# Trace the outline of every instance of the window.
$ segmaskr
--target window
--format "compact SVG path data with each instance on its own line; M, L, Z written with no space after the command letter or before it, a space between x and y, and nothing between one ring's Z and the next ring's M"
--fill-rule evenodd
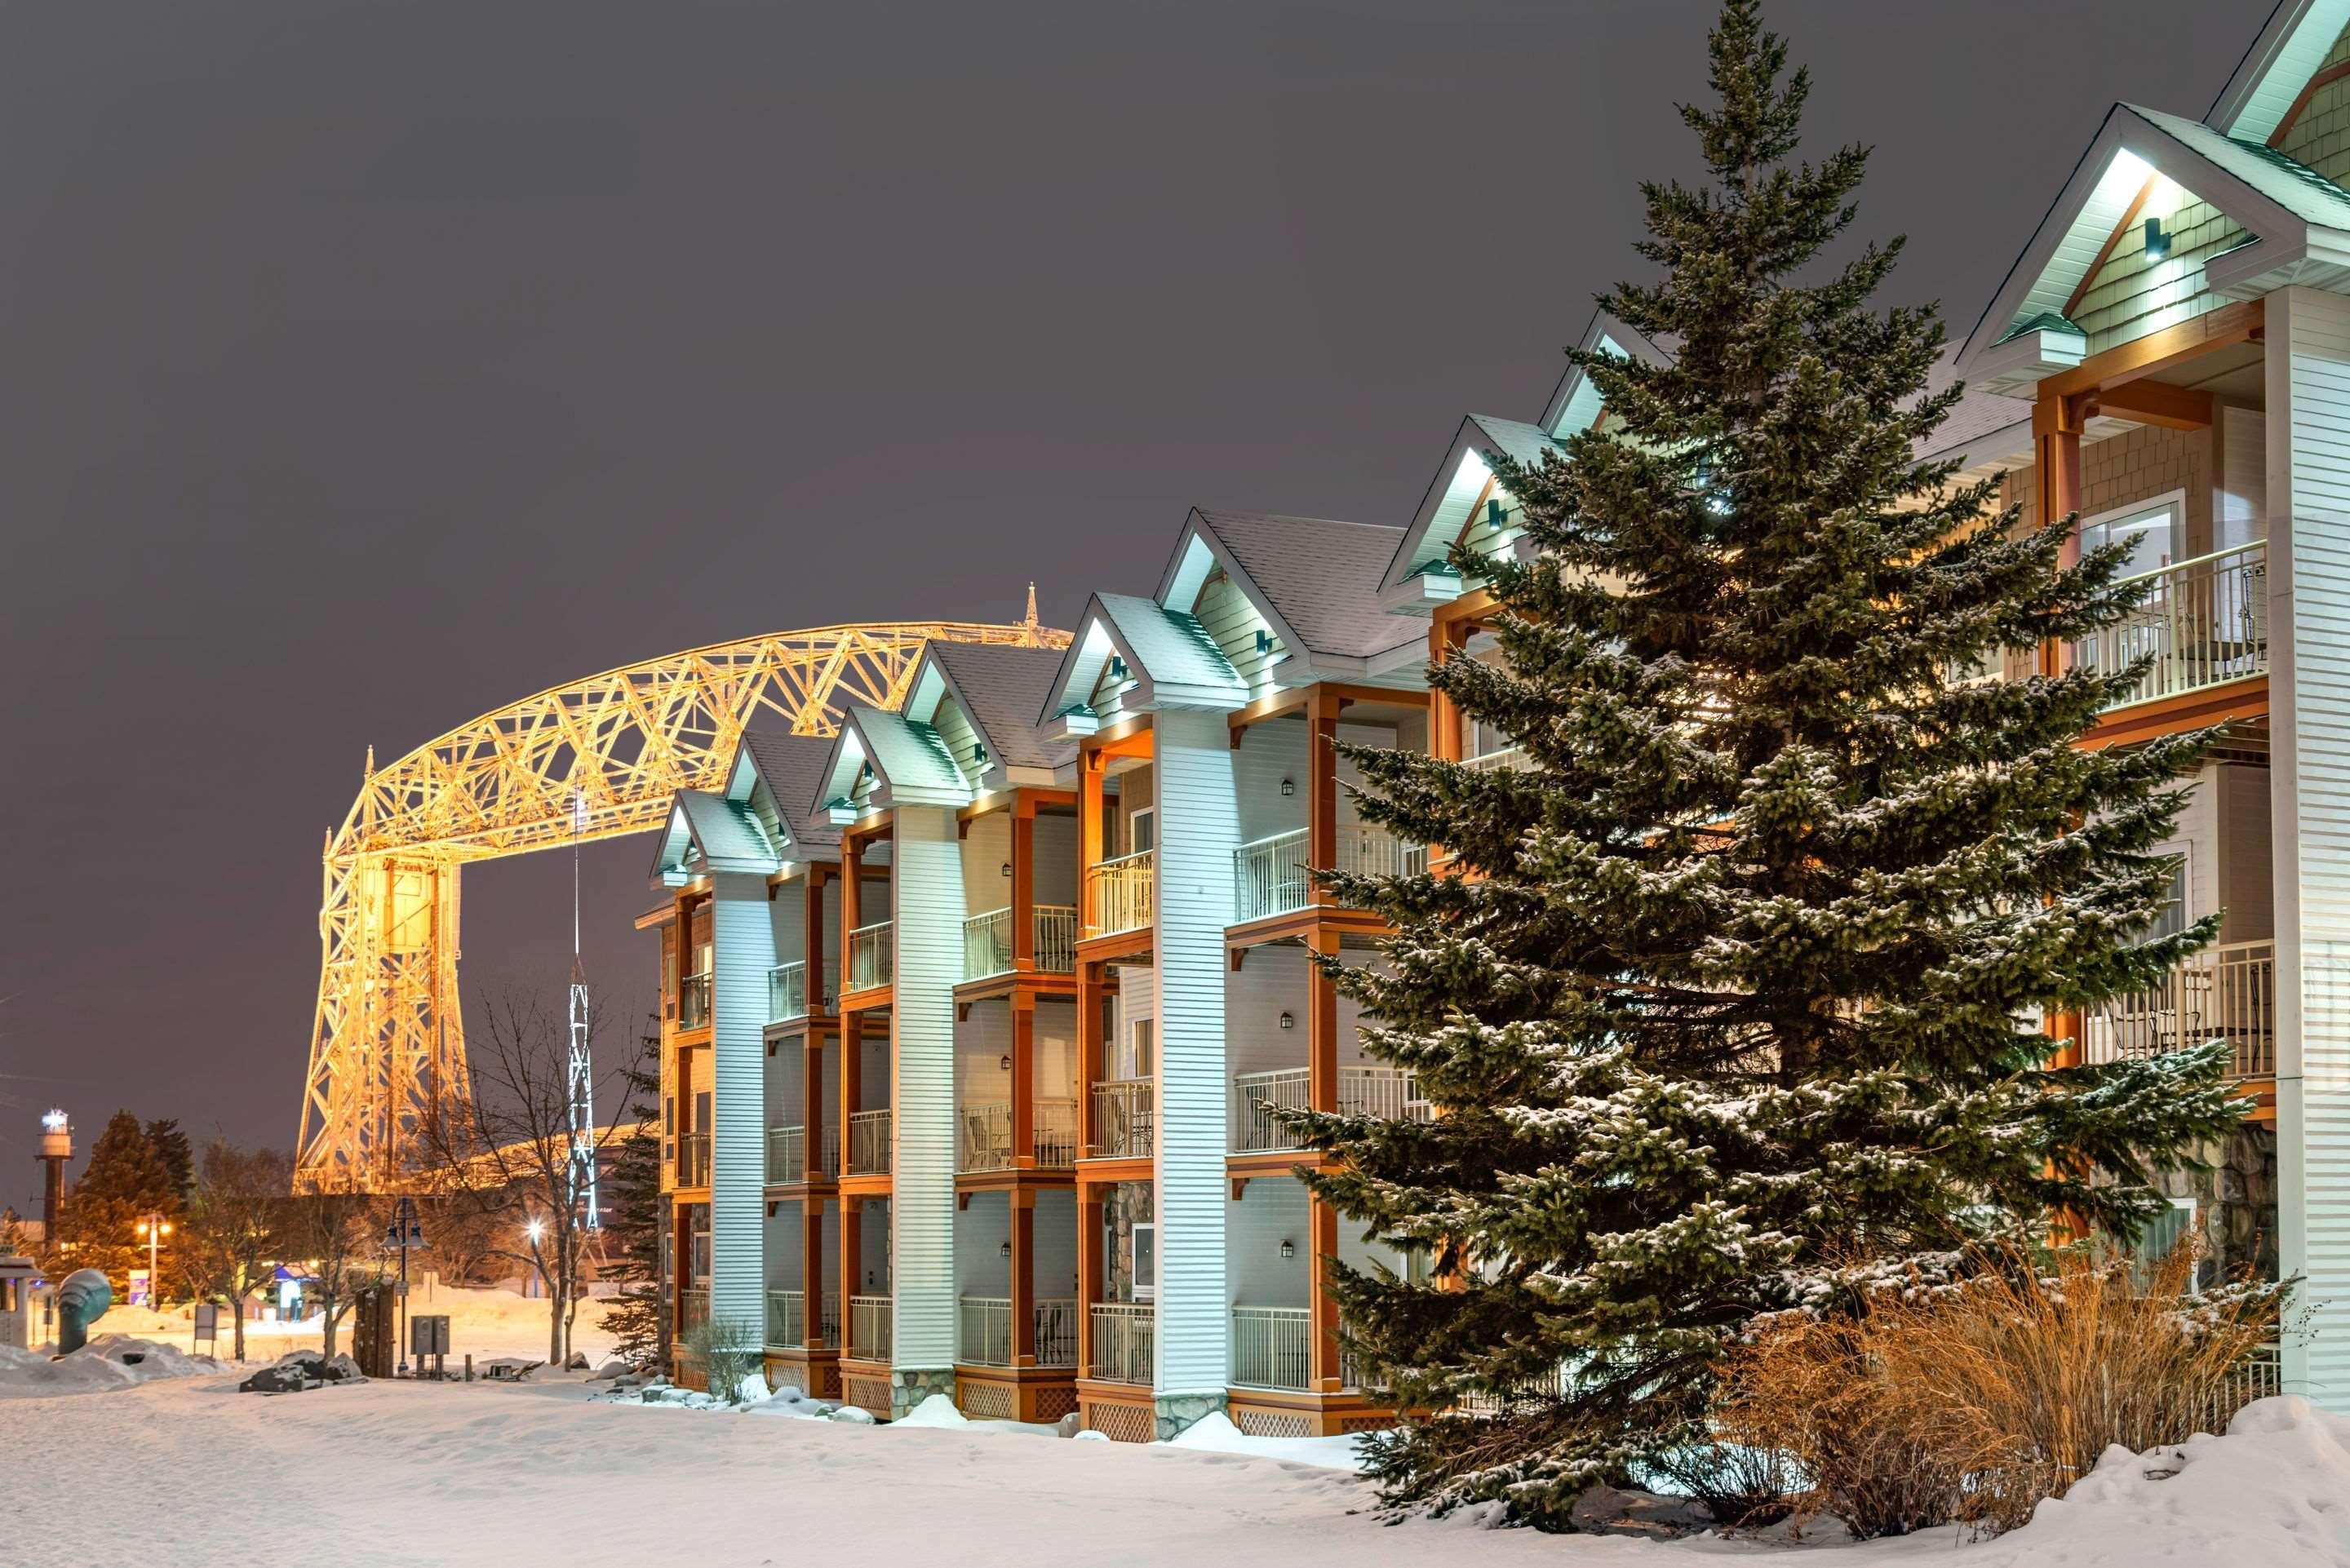
M2151 941L2179 935L2189 923L2189 849L2182 845L2176 851L2178 857L2157 919L2147 933L2145 940Z
M2151 1282L2172 1250L2195 1231L2199 1201L2194 1198L2171 1198L2169 1210L2151 1221L2130 1250L2133 1273L2142 1285ZM2198 1288L2197 1275L2189 1274L2189 1290Z
M1155 1070L1155 1018L1144 1017L1128 1019L1125 1037L1118 1044L1114 1077L1121 1079L1139 1079L1151 1076Z
M1128 817L1128 854L1139 854L1155 849L1155 807L1138 807Z
M2178 526L2184 495L2175 493L2152 504L2142 504L2086 518L2079 524L2079 544L2084 554L2118 541L2130 544L2130 554L2121 571L2124 577L2154 572L2179 557Z
M1139 1222L1132 1227L1132 1259L1130 1273L1134 1301L1139 1303L1155 1302L1156 1222Z

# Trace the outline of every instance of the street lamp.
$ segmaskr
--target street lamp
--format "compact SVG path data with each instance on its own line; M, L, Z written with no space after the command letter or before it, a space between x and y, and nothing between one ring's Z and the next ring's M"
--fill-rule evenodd
M392 1220L384 1238L386 1250L397 1249L400 1256L400 1276L396 1293L400 1306L400 1318L397 1376L404 1377L409 1374L407 1314L408 1282L408 1254L411 1248L421 1248L424 1243L418 1210L410 1197L402 1196L397 1199Z
M171 1233L172 1228L161 1213L151 1210L138 1222L137 1232L146 1240L150 1254L150 1267L148 1272L148 1304L151 1311L160 1311L161 1298L158 1262L158 1249L161 1238Z

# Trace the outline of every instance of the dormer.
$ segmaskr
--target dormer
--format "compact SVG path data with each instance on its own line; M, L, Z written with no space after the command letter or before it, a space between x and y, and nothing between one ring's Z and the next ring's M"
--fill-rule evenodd
M1195 614L1137 596L1098 594L1090 600L1069 648L1062 655L1038 716L1048 742L1075 741L1124 717L1165 708L1236 711L1250 701L1250 688Z
M1425 656L1421 632L1383 612L1378 597L1378 582L1402 532L1392 526L1265 514L1194 509L1188 516L1162 576L1155 599L1164 608L1187 611L1245 685L1252 700L1278 689L1332 680L1358 683L1417 684Z
M899 711L908 720L930 727L974 795L1025 785L1052 787L1057 768L1071 757L1068 746L1050 742L1034 717L1062 661L1057 649L1014 645L941 642L930 644L921 654Z
M859 705L851 707L843 721L812 797L812 807L838 827L853 827L903 805L958 808L971 804L976 791L932 724L896 712Z
M683 887L714 873L746 873L772 876L782 868L785 857L749 804L710 792L681 789L673 795L671 811L660 836L649 879L657 887Z
M827 738L754 730L743 734L726 773L723 793L728 800L748 808L767 832L783 858L785 876L810 861L833 861L838 854L838 833L822 815L812 812L807 800L832 749Z

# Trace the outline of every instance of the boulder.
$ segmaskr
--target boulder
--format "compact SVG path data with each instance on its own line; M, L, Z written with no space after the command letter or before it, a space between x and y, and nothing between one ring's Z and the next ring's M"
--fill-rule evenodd
M1711 1512L1693 1498L1667 1495L1600 1484L1590 1489L1575 1502L1570 1517L1575 1530L1588 1533L1640 1536L1664 1541L1713 1528Z

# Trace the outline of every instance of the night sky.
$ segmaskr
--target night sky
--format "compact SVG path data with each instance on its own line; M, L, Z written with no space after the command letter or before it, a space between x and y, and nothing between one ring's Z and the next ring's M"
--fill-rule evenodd
M1675 103L1701 91L1705 1L983 5L142 0L11 5L0 16L0 636L6 679L0 824L14 888L0 936L0 1201L27 1207L37 1110L65 1104L87 1144L118 1105L242 1140L292 1144L317 976L320 844L354 796L368 745L387 761L464 719L570 677L714 640L858 618L1016 619L1031 577L1048 623L1067 626L1091 589L1149 591L1191 503L1406 523L1464 411L1535 418L1600 287L1636 266L1637 181L1690 171ZM2159 0L1778 0L1770 15L1815 75L1810 144L1875 143L1863 229L1912 235L1895 296L1943 300L1957 336L1970 326L2115 99L2200 116L2268 9ZM465 876L466 986L560 985L569 959L566 857L475 867ZM629 919L650 901L639 838L588 855L588 971L625 1018L650 1003L653 961Z

